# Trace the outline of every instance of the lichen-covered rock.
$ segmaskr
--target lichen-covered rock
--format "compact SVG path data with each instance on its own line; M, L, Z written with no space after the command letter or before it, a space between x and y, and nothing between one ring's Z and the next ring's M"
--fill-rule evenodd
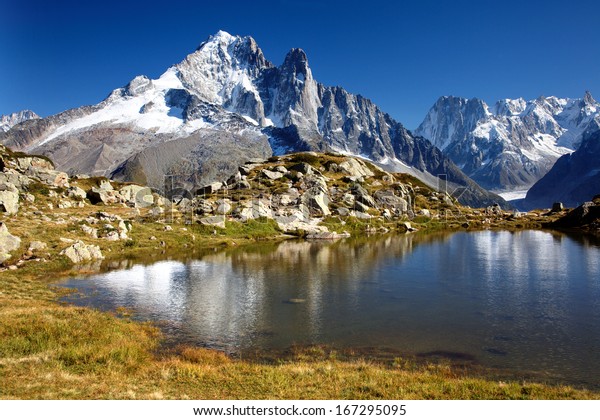
M0 185L0 212L6 213L10 215L17 213L19 208L19 193L15 186L10 183Z
M375 174L363 163L353 158L349 158L349 159L337 165L337 170L350 176L351 177L371 177Z
M73 263L77 264L86 261L100 259L104 258L99 247L94 245L87 245L81 241L77 241L61 251L60 255L63 255L69 258Z

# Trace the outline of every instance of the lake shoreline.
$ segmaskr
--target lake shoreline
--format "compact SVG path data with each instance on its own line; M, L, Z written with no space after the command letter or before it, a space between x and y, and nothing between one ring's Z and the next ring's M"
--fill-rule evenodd
M291 395L287 384L275 394L273 390L246 392L242 388L233 393L216 394L201 387L192 392L185 392L169 380L157 385L154 379L141 386L144 390L131 395L132 380L123 381L128 386L121 386L111 381L109 377L130 375L131 371L149 363L151 369L143 368L143 377L133 376L142 381L158 369L165 369L165 363L172 369L196 372L192 377L217 369L231 381L231 375L242 375L242 383L255 387L269 375L284 370L286 381L297 377L297 371L318 371L322 369L339 369L342 387L323 391L328 398L467 398L540 398L545 399L600 398L598 391L563 384L543 385L528 378L516 378L512 380L484 368L454 365L446 360L414 362L409 355L394 362L377 360L368 357L360 356L352 360L340 360L329 351L306 349L289 358L266 364L262 361L236 360L220 352L187 346L174 352L159 351L161 340L165 339L155 326L130 320L125 313L105 313L91 309L62 305L57 300L66 293L48 286L66 277L99 272L92 267L74 270L63 262L57 264L47 263L41 271L31 265L23 267L13 280L21 284L21 289L7 292L6 279L1 283L0 308L3 314L22 311L30 313L31 319L22 326L33 337L50 326L38 321L50 312L65 313L56 318L68 321L63 325L66 343L59 344L48 342L40 350L46 357L34 356L39 353L7 347L3 350L0 365L5 373L2 398L182 398L186 396L192 398L323 398L307 391ZM86 390L78 386L76 391L60 381L51 385L42 380L46 387L35 390L13 385L18 378L33 380L39 374L32 374L34 368L45 375L62 376L76 375L84 384L92 378L106 385ZM243 238L227 239L219 238L196 243L196 251L222 249L250 244L257 240ZM82 318L106 328L101 337L95 337L97 332L87 332L92 342L97 338L97 345L77 339ZM375 387L368 392L360 391L357 379L362 371L368 371L381 380L382 392ZM24 321L12 315L0 321L0 329L6 332ZM383 383L402 377L398 390L388 390ZM420 390L407 393L400 385L408 381ZM167 257L178 252L171 248L163 254L161 250L151 257ZM122 257L121 251L108 254L105 264L110 266L111 258ZM119 355L123 349L135 353L139 360ZM65 361L64 351L77 354L74 360ZM284 239L279 237L259 240L280 241ZM11 292L20 296L10 297ZM16 363L11 360L25 360ZM113 340L120 344L112 345Z

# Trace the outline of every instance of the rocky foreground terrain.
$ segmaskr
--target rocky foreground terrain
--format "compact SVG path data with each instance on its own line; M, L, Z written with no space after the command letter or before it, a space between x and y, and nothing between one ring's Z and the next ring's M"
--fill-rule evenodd
M0 264L3 270L17 270L26 264L60 259L66 264L79 264L128 253L178 251L198 245L206 238L227 240L236 237L251 239L288 236L312 239L329 239L393 231L408 232L449 229L517 228L538 227L565 213L561 208L555 212L537 211L525 213L503 211L497 204L479 210L461 206L448 194L434 191L410 175L387 172L367 161L337 154L299 153L243 164L229 179L191 190L171 190L172 198L167 200L160 192L141 185L121 183L100 177L72 176L57 170L48 158L14 152L0 145Z

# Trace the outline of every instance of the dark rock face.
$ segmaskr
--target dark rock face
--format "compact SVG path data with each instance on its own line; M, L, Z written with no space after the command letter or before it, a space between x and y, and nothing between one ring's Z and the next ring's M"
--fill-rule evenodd
M566 207L575 207L600 192L600 146L600 123L596 123L593 130L588 131L584 136L581 146L573 153L561 157L547 174L541 179L528 191L524 204L527 208L547 208L554 202L563 202Z

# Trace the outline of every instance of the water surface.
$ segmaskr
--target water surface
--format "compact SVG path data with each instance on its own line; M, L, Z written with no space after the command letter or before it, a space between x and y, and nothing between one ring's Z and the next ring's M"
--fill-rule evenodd
M72 279L62 284L84 292L67 298L74 303L110 310L121 307L131 308L136 319L156 321L165 329L170 343L198 344L238 354L259 349L283 349L295 344L324 344L345 348L387 348L402 354L463 354L486 366L506 369L514 373L529 372L568 382L600 387L600 247L590 238L538 231L502 232L484 232L426 235L400 235L329 242L295 242L271 243L216 252L188 261L163 261L147 265L136 265L85 278Z

